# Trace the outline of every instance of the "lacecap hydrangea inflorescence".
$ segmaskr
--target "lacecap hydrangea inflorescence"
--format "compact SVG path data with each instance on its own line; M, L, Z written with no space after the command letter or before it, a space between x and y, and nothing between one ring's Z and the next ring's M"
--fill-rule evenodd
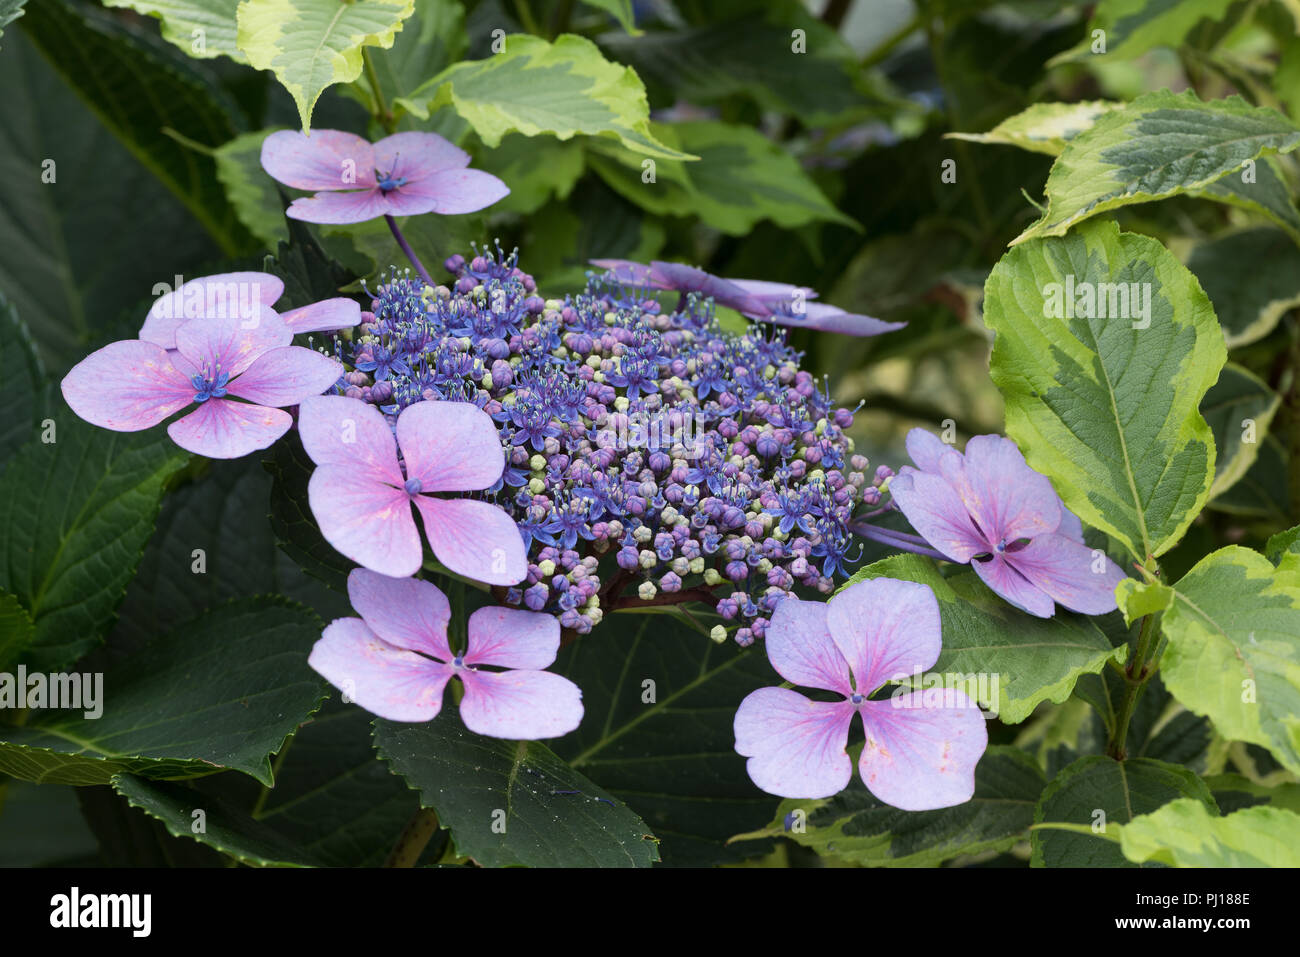
M435 287L397 269L375 289L361 325L336 337L334 351L347 370L333 391L372 403L391 420L412 403L435 400L474 403L497 423L506 461L501 480L483 495L514 517L529 553L528 577L499 596L507 603L557 615L562 627L586 634L610 608L704 600L735 627L734 638L744 646L763 636L776 604L798 586L828 594L834 577L854 555L849 524L858 505L875 505L891 469L872 472L846 433L854 415L834 406L825 386L799 367L801 357L781 328L756 325L743 335L724 330L717 320L712 299L685 293L671 307L593 272L582 292L559 300L539 296L534 279L499 249L445 261L453 280Z

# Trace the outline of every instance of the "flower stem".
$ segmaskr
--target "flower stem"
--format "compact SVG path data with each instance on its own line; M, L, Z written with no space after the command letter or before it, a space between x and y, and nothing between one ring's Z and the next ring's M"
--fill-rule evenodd
M921 538L910 534L864 523L856 523L849 526L850 531L870 540L909 552L943 561L949 560L946 556L931 547Z
M1144 616L1138 639L1125 672L1126 689L1107 749L1108 756L1121 761L1126 758L1126 739L1130 722L1141 693L1155 670L1153 665L1155 658L1150 654L1152 641L1155 636L1155 614Z
M651 599L643 599L637 596L625 596L614 600L609 610L614 611L660 606L682 604L696 600L716 607L719 600L708 587L700 587L677 592L661 592Z
M385 218L396 241L423 280L430 286L435 285L429 274L403 235L393 217L386 214Z
M369 49L363 46L362 54L367 80L370 85L376 108L376 118L390 136L395 131L395 119L388 107L382 91Z
M432 808L420 808L410 820L391 851L383 867L402 868L413 868L430 840L439 827L439 821L436 811Z

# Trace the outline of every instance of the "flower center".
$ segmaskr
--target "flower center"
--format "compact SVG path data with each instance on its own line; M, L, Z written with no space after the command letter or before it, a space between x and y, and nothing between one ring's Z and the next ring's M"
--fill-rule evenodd
M407 183L406 177L394 176L391 170L387 172L376 170L376 175L378 182L378 186L382 192L386 194L399 188Z
M464 667L464 659L461 655L454 658L452 663L454 667L459 669Z
M211 398L221 398L227 394L226 386L230 378L229 374L220 370L220 366L218 365L213 369L205 368L191 377L191 382L195 389L194 401L199 404Z
M850 701L855 705L861 704L865 699L863 695L859 693L855 693L851 695Z
M422 490L422 484L419 478L409 478L405 483L404 487L409 494L414 495L419 494Z

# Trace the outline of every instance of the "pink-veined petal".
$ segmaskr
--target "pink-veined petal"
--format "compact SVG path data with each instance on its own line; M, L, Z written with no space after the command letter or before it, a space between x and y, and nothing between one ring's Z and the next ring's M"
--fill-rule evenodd
M559 622L554 615L498 606L485 606L475 611L468 621L468 647L464 660L467 665L487 665L520 669L542 670L553 663L560 645L561 633Z
M168 434L179 447L215 459L233 459L267 448L287 432L292 425L292 417L282 410L220 398L211 398L198 405L197 410L168 425Z
M293 201L286 211L286 217L319 224L334 224L343 225L360 223L375 219L390 213L390 207L382 192L377 188L343 192L319 192L310 197L299 198Z
M1010 564L1002 555L995 554L991 559L972 561L972 567L988 587L1005 600L1028 613L1044 618L1052 617L1055 607L1053 598L1030 581Z
M294 346L287 346L268 351L260 356L241 374L231 380L226 388L229 393L259 404L281 407L295 405L312 396L319 396L342 376L344 371L342 365L334 359L310 349Z
M465 402L425 401L412 404L400 413L396 426L397 439L405 462L408 477L420 480L422 492L479 490L492 486L501 476L507 462L497 428L491 417L476 406Z
M544 671L518 670L497 673L462 670L457 673L464 683L465 692L460 705L460 715L466 727L477 734L512 740L531 740L561 736L577 728L583 717L581 691L576 684L561 676Z
M986 720L977 706L959 689L939 688L900 694L893 698L865 703L862 708L866 737L858 768L866 786L879 800L906 811L930 810L966 803L974 793L974 770L987 746Z
M818 331L864 337L875 336L906 327L906 322L890 322L866 315L849 313L841 308L822 303L804 302L802 315L773 312L768 315L755 314L750 317L785 326L797 328L802 327Z
M441 708L446 685L454 673L453 668L388 643L372 632L360 618L341 618L328 625L314 645L307 663L348 698L369 712L385 719L403 722L424 722L436 717Z
M383 415L373 406L360 400L343 396L330 395L305 398L300 404L298 428L306 452L317 465L334 464L365 472L377 480L387 482L396 487L404 484L397 457L397 446L392 431Z
M1061 522L1060 500L1047 478L1029 468L1015 443L998 435L982 435L971 438L967 445L964 460L956 468L956 459L941 459L940 470L956 490L992 545L1004 540L1008 543L1054 531Z
M313 130L309 136L297 131L286 130L273 133L262 142L261 165L271 177L291 187L307 190L334 190L363 188L375 185L373 148L370 143L361 137L348 132L332 130Z
M1080 544L1084 543L1082 524L1078 516L1066 508L1063 503L1060 503L1061 521L1054 532Z
M701 269L683 264L658 261L652 261L650 265L653 275L665 288L697 293L711 297L720 305L735 309L747 315L767 317L772 312L761 297L752 295L740 286L730 280L715 276Z
M800 686L832 691L848 696L853 693L848 663L832 638L827 625L827 605L822 602L802 600L789 596L777 604L766 633L765 644L769 660L777 672L788 681Z
M932 433L922 428L912 428L906 438L906 448L917 469L938 475L940 458L946 453L951 452L957 454L954 449Z
M361 320L361 306L354 300L343 297L336 297L320 301L282 314L281 318L294 334L322 331L331 331L357 326Z
M430 132L408 131L390 135L373 143L374 164L377 169L394 177L404 178L409 182L422 180L444 171L462 169L470 163L470 155L440 135Z
M415 495L414 500L423 518L426 535L436 558L452 572L489 584L512 585L521 582L527 575L527 561L522 538L515 523L501 508L486 502L464 499L439 499L424 495Z
M1004 560L1029 581L1056 602L1074 611L1090 615L1104 614L1117 609L1114 588L1124 576L1123 571L1103 553L1096 555L1085 545L1058 534L1046 534L1032 539L1024 548L1004 554Z
M410 577L422 566L423 549L410 505L410 496L402 489L395 489L344 465L327 464L315 468L308 485L309 503L324 538L340 553L368 569L396 578Z
M139 333L139 338L170 350L176 347L175 334L180 325L192 319L236 317L248 321L258 314L254 304L270 309L283 293L283 282L277 277L267 273L246 271L211 275L189 281L155 301Z
M126 340L112 343L92 353L71 369L61 383L62 394L70 407L82 419L100 427L123 432L138 431L152 427L193 402L195 390L191 382L172 365L165 350L153 344L136 340Z
M214 371L218 368L233 378L248 368L258 357L271 350L288 346L292 340L292 332L272 312L250 326L240 319L228 317L186 322L176 332L177 352L199 370Z
M376 634L390 644L425 654L449 663L454 659L446 637L451 615L450 604L445 595L431 582L413 578L395 578L362 568L356 568L348 576L348 596L353 608Z
M826 703L812 701L792 690L772 687L759 689L749 694L741 703L734 720L735 750L748 758L747 771L754 783L763 791L783 797L815 799L829 797L844 789L851 779L852 763L846 752L849 726L856 709L847 702Z
M509 194L510 190L499 178L483 171L468 169L459 169L438 172L426 178L400 186L386 195L389 215L401 216L422 214L432 212L444 215L466 214L491 206Z
M943 643L938 603L930 587L923 584L886 578L859 581L835 595L827 604L826 620L831 638L847 660L855 679L858 693L868 694L888 681L901 679L929 669L938 658Z
M965 505L950 484L941 476L915 470L905 466L889 483L890 497L919 534L932 546L951 560L964 563L970 561L974 555L989 552L992 547L977 534Z

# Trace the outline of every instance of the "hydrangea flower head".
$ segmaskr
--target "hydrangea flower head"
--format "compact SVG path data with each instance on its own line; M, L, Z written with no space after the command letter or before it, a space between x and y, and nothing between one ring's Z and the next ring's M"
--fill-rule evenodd
M907 449L917 467L904 466L889 484L893 500L912 525L934 548L954 562L969 563L992 590L1017 607L1039 617L1052 617L1056 603L1083 614L1103 614L1116 609L1115 588L1124 575L1114 561L1085 545L1080 520L1066 508L1046 477L1030 469L1014 441L993 434L970 438L964 456L923 429L913 429L907 437Z
M744 699L734 719L735 749L747 758L749 776L763 791L789 798L825 798L844 790L852 778L852 762L845 749L854 715L861 715L866 739L857 766L865 785L881 801L907 811L929 810L965 803L974 793L974 770L988 743L982 711L958 689L915 690L872 701L870 694L890 680L900 680L933 666L942 648L938 603L927 585L884 578L853 584L825 603L788 598L777 606L764 642L773 667L792 684L839 693L844 700L832 702L813 701L795 691L777 687L758 689Z
M554 662L560 643L560 627L553 616L499 607L481 607L469 617L467 646L462 652L451 649L447 634L451 613L448 600L436 586L423 580L393 578L356 568L348 578L350 604L362 617L337 619L327 626L308 658L310 666L367 711L396 722L424 722L440 713L447 684L456 677L465 687L459 713L466 727L477 734L514 740L557 737L577 728L583 716L580 689L568 679L543 670Z
M321 224L352 224L384 216L404 216L434 212L442 214L469 213L492 205L510 192L502 181L489 173L468 169L469 155L439 135L428 132L401 132L372 143L354 134L333 130L313 130L310 135L288 130L273 133L262 143L261 164L269 175L292 188L315 191L315 195L295 200L287 210L288 217Z

